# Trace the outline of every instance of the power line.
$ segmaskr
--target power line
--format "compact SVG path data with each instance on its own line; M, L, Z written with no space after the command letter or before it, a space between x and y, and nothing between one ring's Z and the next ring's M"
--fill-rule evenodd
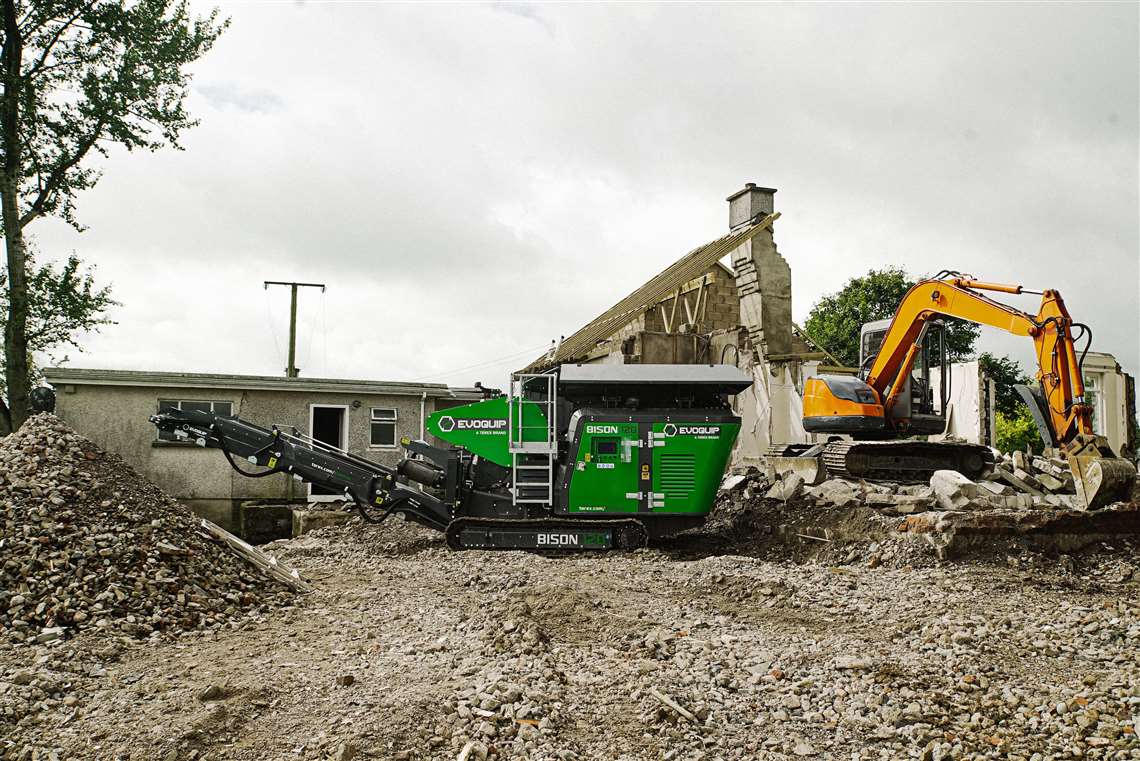
M522 356L530 355L548 348L549 344L543 344L537 347L525 349L499 358L468 366L442 372L436 372L429 375L416 378L411 382L416 382L425 381L431 379L440 379L450 377L460 373L495 365Z

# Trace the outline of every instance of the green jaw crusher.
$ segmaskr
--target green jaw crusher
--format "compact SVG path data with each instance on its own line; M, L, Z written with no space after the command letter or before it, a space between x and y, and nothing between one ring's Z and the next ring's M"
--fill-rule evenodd
M395 513L444 533L453 549L634 549L651 539L701 524L709 513L741 425L728 400L751 385L751 377L732 365L642 365L588 364L564 365L548 372L513 376L508 394L491 395L482 401L435 412L426 421L427 431L448 446L403 439L406 456L394 467L378 464L297 434L199 411L165 411L150 418L158 428L220 450L240 473L257 476L280 472L342 492L367 521L380 521ZM264 469L253 473L236 466L235 456Z

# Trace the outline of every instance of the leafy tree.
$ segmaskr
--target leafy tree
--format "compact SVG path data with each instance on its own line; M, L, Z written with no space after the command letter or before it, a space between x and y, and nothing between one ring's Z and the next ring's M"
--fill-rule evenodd
M183 108L190 78L184 67L204 55L224 29L216 10L203 17L191 17L185 0L0 0L3 17L0 51L0 216L6 251L8 301L4 341L9 417L16 428L28 415L28 393L31 386L29 332L32 305L25 229L40 216L55 215L81 230L74 211L77 194L95 185L101 175L89 162L95 154L107 155L110 147L155 150L166 145L178 146L179 132L196 124Z
M826 349L844 364L854 367L859 363L860 330L864 323L892 317L906 293L916 282L900 268L889 268L881 270L871 270L866 275L851 279L839 292L822 297L812 308L804 325L805 330L811 339ZM947 353L950 361L960 361L972 356L974 344L980 331L979 326L965 321L947 318Z
M107 310L119 304L112 299L110 287L97 287L90 269L85 270L79 258L72 254L65 263L58 267L48 264L37 267L33 261L28 261L30 273L27 292L29 319L26 327L29 354L45 353L54 361L60 359L54 352L69 346L83 351L77 341L80 333L87 331L96 331L102 326L114 323L106 316ZM5 359L0 355L0 436L13 429L9 410L3 401L6 384ZM0 328L6 327L7 303L6 273L0 270ZM29 357L30 372L34 375L33 363Z
M1011 452L1019 450L1024 450L1028 447L1038 454L1044 450L1044 444L1029 409L1026 405L1022 404L1011 415L998 411L995 420L995 447L1003 452Z
M995 382L996 392L995 405L996 411L1003 414L1008 418L1013 418L1020 414L1020 408L1028 409L1014 387L1017 384L1033 384L1032 378L1024 372L1019 362L1006 356L997 357L987 352L979 354L978 360L984 373Z

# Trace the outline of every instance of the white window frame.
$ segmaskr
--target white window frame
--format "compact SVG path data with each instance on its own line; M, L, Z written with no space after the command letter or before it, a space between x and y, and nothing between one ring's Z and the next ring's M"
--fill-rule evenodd
M194 399L179 399L161 398L157 400L156 408L160 413L163 409L162 404L174 404L176 409L181 409L181 405L189 403L201 405L206 404L210 405L210 412L216 415L215 406L219 404L225 404L229 406L229 411L228 415L233 415L235 403L233 401L221 399L216 400ZM155 441L158 441L169 444L192 443L174 438L161 438L161 431L156 430L156 436Z
M1105 435L1106 414L1104 392L1103 373L1087 373L1083 379L1086 391L1086 403L1088 396L1092 395L1093 417L1093 433L1097 435Z
M370 407L369 427L369 449L382 450L393 449L397 448L399 441L398 418L398 409L394 407ZM372 433L372 427L374 423L391 423L393 427L392 444L377 444L373 442ZM386 418L378 419L375 414L380 411L391 412L391 419Z

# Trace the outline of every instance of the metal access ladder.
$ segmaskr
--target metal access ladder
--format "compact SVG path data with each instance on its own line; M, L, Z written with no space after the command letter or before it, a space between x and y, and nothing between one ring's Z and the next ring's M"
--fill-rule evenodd
M557 375L553 373L529 374L520 373L512 375L508 403L508 441L512 462L512 484L513 504L536 504L549 506L553 504L558 444L556 431L557 417Z

